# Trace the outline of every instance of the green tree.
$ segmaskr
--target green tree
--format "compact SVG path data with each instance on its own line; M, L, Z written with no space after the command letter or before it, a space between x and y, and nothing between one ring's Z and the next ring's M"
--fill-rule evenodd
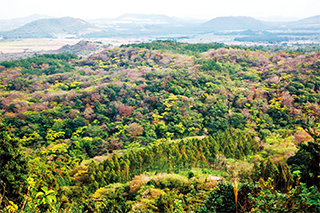
M204 206L200 208L198 212L204 213L215 212L235 212L236 210L235 198L234 189L233 185L229 182L219 182L216 188L213 189L210 193L208 197L204 202Z
M28 168L27 161L24 156L21 152L21 144L19 140L14 137L9 128L2 124L0 124L0 186L0 207L5 203L12 201L15 203L22 203L23 195L26 193L28 185L27 182Z
M276 186L276 179L279 175L279 171L277 167L273 162L270 157L269 157L267 161L267 163L265 169L264 176L263 176L266 181L268 178L272 178L274 181L273 180L273 185Z
M295 171L301 171L301 181L306 183L309 185L307 186L315 185L320 188L320 135L319 130L313 129L315 130L307 130L307 131L311 136L314 140L313 142L310 141L306 144L301 143L298 146L299 149L296 155L288 159L287 163L293 167L292 170Z
M273 187L273 181L270 177L266 182L262 181L259 185L261 187L261 191L249 194L249 199L252 206L251 212L314 212L319 212L320 208L320 194L318 188L314 186L308 188L305 183L299 183L293 188L288 191L288 193L282 193Z

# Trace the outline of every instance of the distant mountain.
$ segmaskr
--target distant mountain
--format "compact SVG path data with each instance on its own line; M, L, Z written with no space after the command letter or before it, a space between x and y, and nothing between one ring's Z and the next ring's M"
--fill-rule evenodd
M292 17L278 16L271 16L267 17L254 17L255 19L267 22L273 22L277 23L281 22L279 23L291 22L300 20L301 18L296 17Z
M320 15L316 15L318 16L307 17L309 18L302 19L298 21L287 23L286 27L288 27L292 29L320 29Z
M23 26L13 30L5 32L0 32L0 36L1 36L5 39L32 38L48 38L71 37L79 37L86 34L96 32L101 32L102 30L95 26L83 20L70 17L65 17L61 18L47 19L42 19L31 22Z
M0 31L7 31L12 30L16 28L20 27L30 22L35 21L41 19L43 19L54 18L49 16L39 14L35 14L30 16L25 17L10 19L6 19L0 20Z
M7 20L5 21L16 22L27 23L41 19L49 19L54 17L50 16L49 16L41 14L34 14L26 17L16 18Z
M153 36L157 38L170 37L189 37L211 33L225 35L237 36L241 37L253 36L255 40L263 38L263 39L272 37L272 41L279 41L278 37L284 37L291 36L293 40L310 39L316 40L319 38L315 34L320 28L320 15L290 22L267 22L250 17L240 16L219 17L206 21L197 20L190 18L184 18L170 17L165 15L145 14L125 14L113 19L98 19L86 21L79 19L68 17L61 18L39 19L43 15L35 15L21 19L10 20L14 23L29 22L18 28L7 31L2 31L0 19L0 39L39 38L86 38L125 37ZM241 34L240 31L248 31L244 33L256 33L256 35L249 35ZM274 33L273 35L264 33L268 31ZM288 38L280 38L285 41ZM277 33L273 32L277 29Z
M209 21L204 19L199 19L191 17L171 17L174 19L179 22L193 24L201 24L207 22L205 21Z
M220 17L212 19L207 22L203 23L201 27L206 28L212 30L260 30L267 29L270 27L264 22L250 17L240 16L232 16L228 17Z
M175 18L164 15L144 14L124 14L112 20L108 19L102 19L90 20L89 22L108 32L106 33L95 33L94 36L99 37L105 37L106 35L111 36L126 36L153 35L157 35L161 34L162 35L176 33L181 33L181 29L191 25L189 23ZM92 35L90 33L87 37Z

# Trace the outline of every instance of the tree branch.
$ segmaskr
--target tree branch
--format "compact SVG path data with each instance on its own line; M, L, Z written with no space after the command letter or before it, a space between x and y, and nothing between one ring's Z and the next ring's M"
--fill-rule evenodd
M0 195L0 207L2 202L2 201L5 196L5 190L6 186L5 182L4 184L0 182L0 183L3 188L3 193L4 194Z

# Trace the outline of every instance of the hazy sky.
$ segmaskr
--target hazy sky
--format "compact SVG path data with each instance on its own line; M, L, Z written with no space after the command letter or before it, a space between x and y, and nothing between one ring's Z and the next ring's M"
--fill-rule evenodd
M34 14L41 14L56 17L71 16L77 18L87 19L100 18L115 18L125 13L159 14L163 14L171 16L184 17L192 17L202 19L211 19L220 16L240 16L263 17L275 16L296 17L302 18L316 15L320 15L320 0L156 0L89 0L85 1L77 0L0 0L0 19L8 19L28 16Z

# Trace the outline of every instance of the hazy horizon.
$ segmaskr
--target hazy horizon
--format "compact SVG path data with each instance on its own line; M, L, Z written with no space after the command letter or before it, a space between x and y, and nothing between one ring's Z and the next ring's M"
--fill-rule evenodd
M18 19L28 18L34 16L42 16L47 19L52 18L58 18L69 17L82 19L88 21L92 20L105 19L111 19L109 20L115 19L123 15L128 14L150 15L164 15L166 14L161 14L143 13L124 13L120 15L113 17L88 18L76 17L68 15L64 16L52 16L44 14L34 14L18 17L3 19L0 18L0 20L4 21ZM276 22L285 21L291 22L289 21L295 21L310 17L312 17L313 16L301 17L297 17L277 16L270 16L260 17L248 16L246 17L251 17L259 20L266 21L272 21ZM207 21L219 17L232 17L230 16L218 16L210 18L204 18L190 17L192 16L186 17L172 16L168 16L168 17L181 19L182 20L190 20Z
M144 0L132 1L125 0L123 1L107 1L93 0L85 4L81 2L73 0L65 1L59 0L51 1L29 0L5 0L1 3L0 16L1 20L17 18L21 18L37 14L45 15L57 18L62 17L69 16L86 20L102 18L115 18L127 13L134 14L149 14L166 15L171 17L190 18L205 20L209 20L217 17L226 16L248 16L260 19L274 17L294 19L299 19L313 16L320 15L320 0L305 0L303 3L299 0L286 0L280 1L276 0L262 1L247 0L241 1L232 0L218 1L199 0L197 3L187 2L179 0L175 1L164 0L160 2L156 1L152 2Z

